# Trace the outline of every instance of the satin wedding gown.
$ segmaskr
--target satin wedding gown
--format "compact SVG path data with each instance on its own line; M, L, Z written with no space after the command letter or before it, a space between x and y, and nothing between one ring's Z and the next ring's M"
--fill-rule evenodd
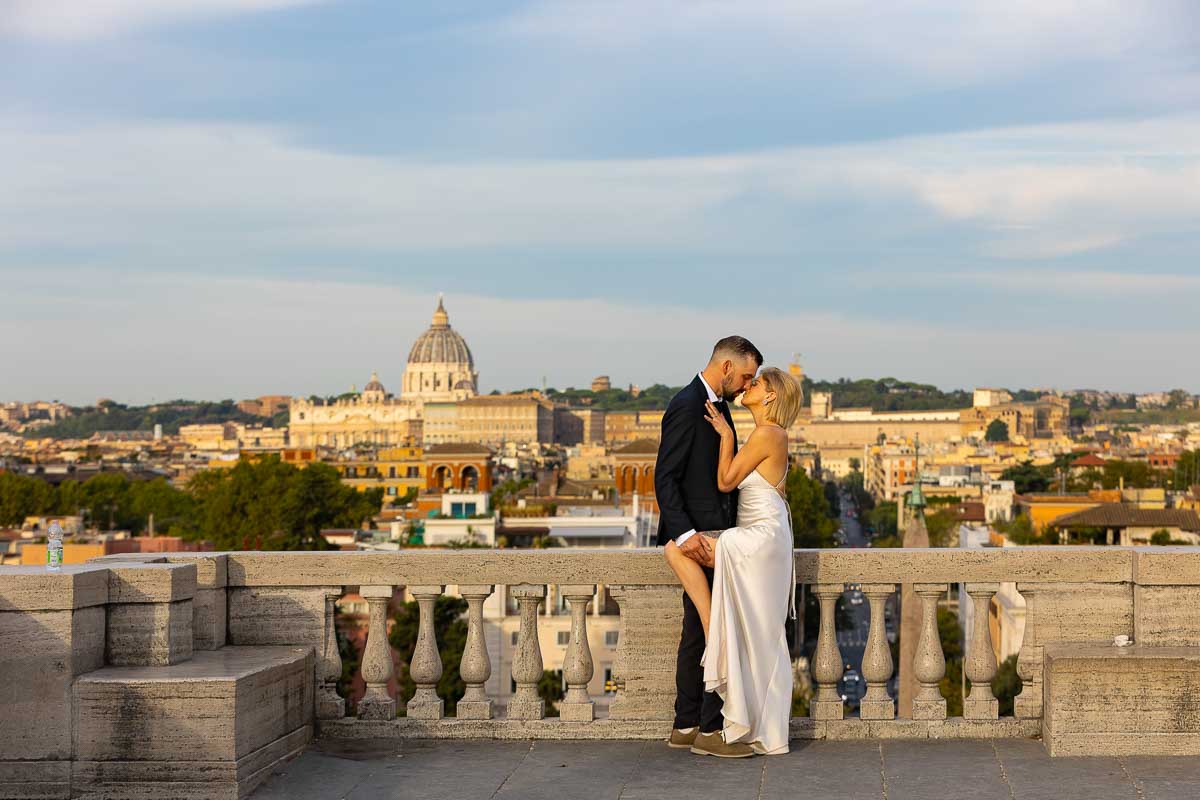
M787 754L793 682L792 667L784 630L787 618L794 615L795 568L789 506L777 490L755 468L739 485L738 526L722 532L716 540L709 637L701 662L706 691L716 691L723 700L724 736L726 743L745 742L761 755Z

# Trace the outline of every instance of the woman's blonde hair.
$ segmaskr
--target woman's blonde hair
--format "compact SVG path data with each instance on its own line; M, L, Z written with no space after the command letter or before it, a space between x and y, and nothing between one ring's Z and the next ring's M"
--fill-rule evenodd
M765 406L766 418L785 428L789 428L798 416L803 406L803 391L801 383L791 374L774 367L767 367L761 371L760 376L766 383L769 390L775 393L775 399Z

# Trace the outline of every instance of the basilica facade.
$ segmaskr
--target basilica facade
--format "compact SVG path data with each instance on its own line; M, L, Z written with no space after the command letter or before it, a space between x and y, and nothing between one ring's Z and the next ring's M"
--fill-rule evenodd
M289 405L289 439L292 446L346 448L359 443L386 446L421 443L424 407L426 403L456 402L476 397L478 376L470 349L461 335L451 327L443 302L440 298L431 325L413 344L401 381L402 391L398 397L389 393L374 372L363 390L330 402L297 398Z

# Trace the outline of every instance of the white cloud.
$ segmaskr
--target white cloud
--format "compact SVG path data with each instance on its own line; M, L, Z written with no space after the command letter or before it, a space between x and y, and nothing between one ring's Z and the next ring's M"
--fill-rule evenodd
M500 33L596 48L630 48L712 38L727 46L749 38L761 48L784 47L849 64L890 67L889 80L909 74L951 84L1033 72L1048 63L1116 59L1136 49L1163 50L1195 39L1195 10L1184 0L1154 0L1133 4L1117 0L1014 0L1007 2L946 2L942 0L898 0L881 4L872 0L746 0L734 3L718 0L542 0L519 9L499 26Z
M949 232L966 225L985 241L975 255L1036 259L1105 248L1156 233L1197 233L1200 219L1200 116L1141 123L1118 122L1002 129L977 133L924 136L856 145L764 151L749 154L643 160L436 162L336 154L299 146L282 129L216 124L102 124L64 129L14 119L0 126L0 166L7 190L0 195L0 247L69 246L82 249L157 248L225 259L263 253L286 254L321 247L353 252L452 250L471 247L721 248L744 253L788 251L812 236L828 236L839 225L862 246L861 230L902 217ZM790 215L786 226L768 224L756 210L761 202ZM839 208L834 226L822 209Z
M67 42L116 36L140 29L168 24L236 14L268 11L325 1L321 0L0 0L0 36L8 35L43 40Z

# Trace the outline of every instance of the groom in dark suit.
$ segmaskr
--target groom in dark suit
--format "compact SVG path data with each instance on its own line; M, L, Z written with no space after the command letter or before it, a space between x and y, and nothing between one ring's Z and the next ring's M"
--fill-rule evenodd
M717 469L721 438L705 419L705 402L713 402L733 429L729 403L747 388L764 360L757 347L741 336L729 336L716 342L708 365L672 399L664 415L654 481L660 516L657 543L661 547L673 540L685 554L705 564L714 545L699 531L722 530L736 525L737 491L722 494L717 487ZM704 692L700 660L705 646L703 627L694 604L684 592L682 633L677 659L675 718L669 744L673 747L690 749L697 745L697 735L722 730L721 699L715 692ZM703 568L711 588L713 569Z

